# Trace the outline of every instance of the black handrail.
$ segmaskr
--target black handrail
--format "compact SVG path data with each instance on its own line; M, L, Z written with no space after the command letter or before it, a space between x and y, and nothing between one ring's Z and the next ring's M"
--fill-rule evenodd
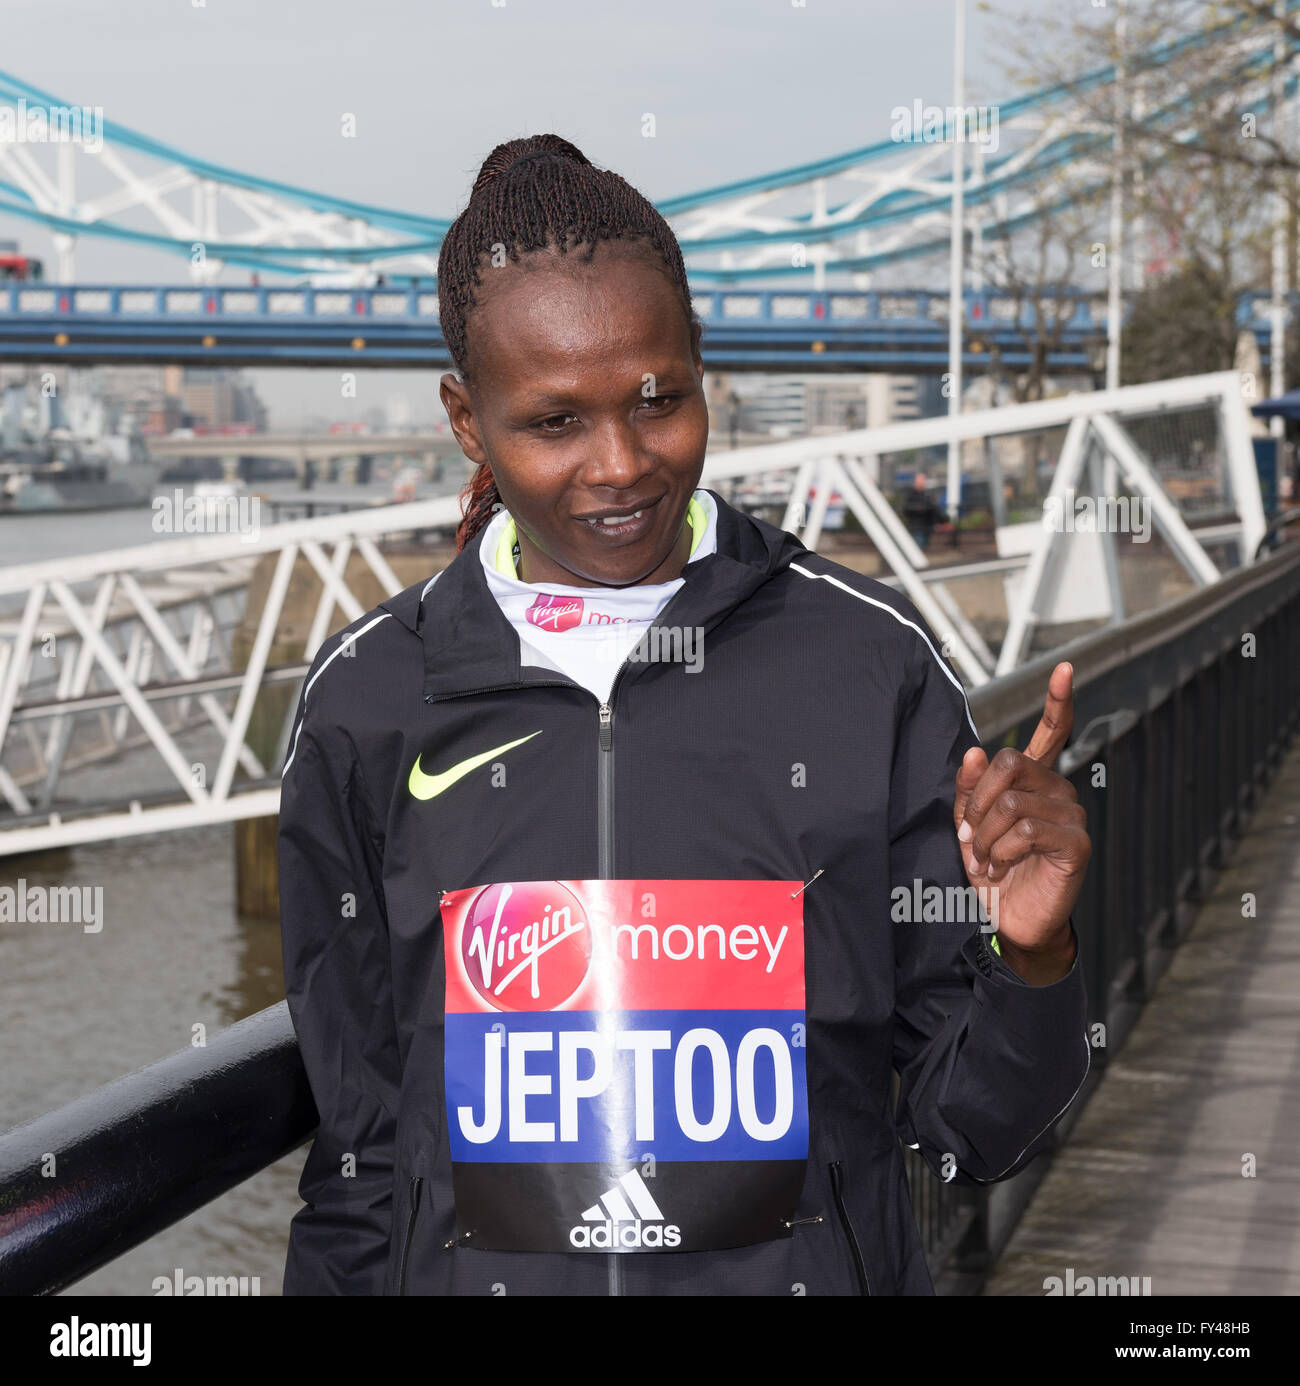
M1088 998L1090 1032L1098 1037L1087 1085L1053 1136L1059 1145L1131 1028L1162 968L1190 925L1191 910L1245 825L1261 786L1273 773L1300 717L1300 545L1293 544L1167 606L1075 640L972 692L969 701L987 751L1004 744L1025 747L1038 721L1049 671L1063 659L1075 665L1075 732L1057 767L1074 785L1087 814L1094 853L1075 912ZM941 1292L977 1290L1050 1163L1043 1157L1007 1182L979 1189L941 1182L912 1149L903 1150L914 1206L931 1269Z
M973 692L969 700L986 748L1026 744L1041 712L1047 673L1063 658L1076 670L1076 737L1061 759L1088 812L1094 857L1076 912L1092 1020L1106 1025L1109 1044L1095 1055L1088 1087L1094 1086L1154 983L1149 959L1181 941L1193 903L1244 826L1259 789L1272 774L1300 716L1300 545L1291 545L1164 608L1078 639ZM94 1271L285 1155L311 1136L318 1121L285 1002L218 1033L206 1047L184 1050L0 1136L0 1293L52 1293ZM974 1188L942 1183L907 1149L903 1151L927 1256L941 1289L978 1286L1045 1168L1043 1159L1006 1184ZM1094 783L1099 764L1120 793L1109 793ZM57 1178L43 1172L48 1155L55 1156Z
M218 1032L205 1047L187 1048L8 1132L0 1140L0 1294L42 1294L55 1292L92 1272L237 1185L300 1145L319 1121L285 1001Z

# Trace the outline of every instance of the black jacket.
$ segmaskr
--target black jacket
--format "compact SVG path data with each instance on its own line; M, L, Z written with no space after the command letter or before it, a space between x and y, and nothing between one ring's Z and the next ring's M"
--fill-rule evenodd
M911 489L905 496L902 505L902 511L905 522L910 526L931 528L944 516L943 510L929 493Z
M555 670L520 665L518 638L488 591L475 540L437 578L390 599L323 645L305 684L283 782L279 857L286 992L320 1118L291 1228L285 1294L933 1293L907 1191L900 1141L917 1146L937 1174L964 1184L1002 1179L1024 1166L1081 1087L1090 1062L1081 967L1051 986L1030 987L996 956L971 916L911 918L925 887L966 887L951 815L956 770L975 738L964 693L920 616L901 595L805 549L793 536L737 511L716 494L718 552L690 564L657 627L702 632L702 663L661 655L624 664L608 706ZM447 1115L445 1038L471 1082L491 1086L492 1057L517 1029L640 1024L630 1010L611 1018L476 1002L483 1015L448 1014L447 967L462 987L465 940L445 959L443 899L462 910L493 884L561 881L579 895L606 881L764 882L779 911L802 910L803 997L756 1001L765 979L728 953L716 994L656 1001L665 1047L714 1027L721 1069L708 1075L709 1052L655 1058L654 1082L696 1083L696 1115L743 1097L736 1038L747 1024L777 1047L749 1063L749 1117L718 1142L682 1134L680 1110L654 1086L659 1147L562 1163L544 1146L469 1146ZM549 1031L501 1083L533 1084L519 1111L554 1116ZM751 1138L775 1103L795 1110L775 1146ZM629 1240L626 1254L601 1251L612 1235ZM646 976L658 935L644 934ZM572 1112L609 1118L593 1102Z

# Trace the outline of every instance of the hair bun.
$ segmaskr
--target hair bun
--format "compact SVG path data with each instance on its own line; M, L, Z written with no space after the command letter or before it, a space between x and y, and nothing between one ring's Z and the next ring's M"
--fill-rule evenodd
M517 166L557 157L590 167L591 161L572 143L553 133L545 133L504 142L495 147L483 162L471 192L471 198L493 181L508 174Z

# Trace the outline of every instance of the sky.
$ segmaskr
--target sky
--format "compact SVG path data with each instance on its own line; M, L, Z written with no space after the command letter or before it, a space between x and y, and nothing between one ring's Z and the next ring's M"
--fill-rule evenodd
M5 0L0 68L68 103L103 108L104 117L221 164L367 202L449 219L462 209L481 161L497 142L553 130L578 145L598 165L613 168L653 201L837 153L887 136L893 106L951 100L954 0L573 0L117 0ZM994 12L967 0L968 101L1002 100L1014 90L1001 65L1008 14L1022 26L1063 0L998 0ZM76 250L79 282L185 282L183 262L85 237ZM314 407L325 372L250 372L279 419ZM383 372L356 410L400 392L411 398L416 419L442 416L432 372ZM54 263L49 238L31 224L0 213L0 239L14 239ZM655 138L641 133L646 112L655 114ZM344 115L355 117L355 138L341 135Z

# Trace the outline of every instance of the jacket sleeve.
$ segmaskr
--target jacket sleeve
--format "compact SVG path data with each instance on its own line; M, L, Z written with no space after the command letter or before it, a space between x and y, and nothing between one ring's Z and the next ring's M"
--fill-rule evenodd
M296 737L283 776L279 833L279 871L284 975L288 1005L319 1116L319 1128L303 1170L298 1190L305 1204L292 1219L283 1288L285 1294L382 1294L389 1254L400 1060L395 1032L387 926L382 889L382 841L347 737L325 725L319 692L300 704Z
M896 1121L903 1142L920 1150L930 1168L945 1182L984 1183L1012 1176L1050 1142L1050 1130L1081 1088L1090 1064L1083 976L1077 961L1064 978L1043 987L1027 983L989 947L965 873L953 823L955 777L966 750L980 743L971 724L965 695L946 663L918 636L902 708L890 784L891 917L895 943L895 995L893 1060L899 1079ZM954 900L958 907L924 909L927 887L940 887L943 897L930 890L931 900Z

